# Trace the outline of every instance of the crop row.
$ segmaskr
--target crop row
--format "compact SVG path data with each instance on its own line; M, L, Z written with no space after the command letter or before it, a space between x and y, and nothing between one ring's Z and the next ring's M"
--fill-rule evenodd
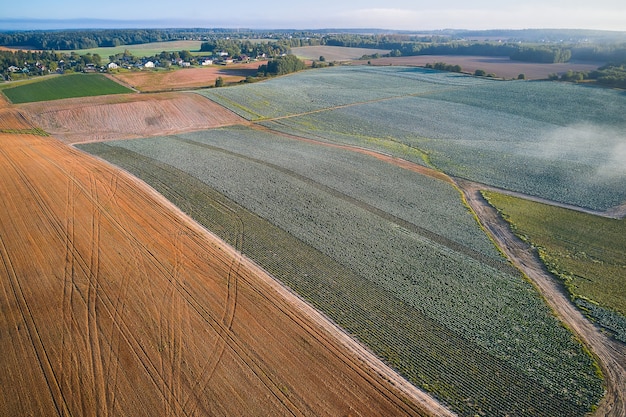
M449 184L439 180L414 173L368 156L344 150L284 138L273 134L240 127L231 127L187 134L183 138L198 145L216 146L239 156L261 161L275 166L325 187L327 192L334 191L372 206L376 209L433 232L466 247L503 262L503 258L483 232L478 228L475 220L466 207L459 203L459 192Z
M378 215L371 207L386 207L387 202L362 201L377 198L374 191L355 191L356 198L341 197L344 193L325 184L360 184L359 168L371 164L358 156L344 152L333 161L335 169L326 171L327 182L322 185L317 174L298 173L285 161L294 159L293 155L283 158L262 140L255 140L259 132L241 129L206 131L203 140L198 141L198 134L115 143L115 147L124 148L178 169L193 177L313 248L362 279L372 288L378 288L439 326L463 339L468 345L456 352L455 369L464 356L475 350L501 362L552 394L559 393L569 401L590 406L602 391L590 359L553 317L530 285L518 276L494 267L478 259L402 226L388 217ZM411 187L412 181L399 182L404 185L396 189L391 184L403 173L398 170L383 199L394 201L392 207L401 207L405 195L418 195L423 190ZM242 142L236 146L250 147L246 140L254 141L255 158L228 148L237 137ZM444 230L452 224L443 216L439 219L429 219L429 230ZM462 206L458 194L453 202L450 195L443 192L439 207ZM399 350L416 348L414 344L394 346L393 352L380 354L392 363ZM360 332L362 340L377 336L378 327L365 326ZM406 363L407 355L396 367L420 367L414 362ZM450 358L436 357L443 368ZM304 156L315 151L300 148ZM435 378L423 384L436 384L439 379ZM431 348L431 355L442 356ZM347 298L351 291L344 291L342 295ZM431 343L428 337L419 343ZM455 384L468 384L467 379Z

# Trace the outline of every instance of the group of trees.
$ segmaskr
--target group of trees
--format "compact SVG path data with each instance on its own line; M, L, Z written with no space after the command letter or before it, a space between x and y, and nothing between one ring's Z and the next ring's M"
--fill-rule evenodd
M620 64L608 64L593 71L573 71L571 70L561 75L554 73L550 75L548 79L558 81L579 82L584 81L594 81L598 84L604 85L610 87L626 89L626 63L622 63Z
M200 51L213 53L224 52L233 57L237 56L246 55L252 57L264 56L269 57L278 56L289 52L290 47L287 41L283 41L253 42L249 40L231 39L224 39L216 38L202 43Z
M492 42L460 40L452 40L448 37L438 36L378 35L339 34L325 36L322 40L322 44L337 46L357 47L390 50L389 56L444 55L506 56L518 61L548 63L567 62L571 59L603 62L618 61L626 57L626 43L604 43L600 44L584 43L548 43Z
M176 30L151 29L111 30L79 30L57 31L17 31L0 33L0 45L20 47L26 47L39 50L66 50L87 49L99 47L113 47L117 46L174 40L179 40L187 34Z
M96 66L102 65L102 59L100 55L91 53L80 55L75 52L68 53L64 53L52 51L8 51L0 50L0 73L4 79L9 79L14 78L16 74L27 74L28 76L45 75L58 70L67 71L67 70L82 71L87 65L92 64Z
M236 29L105 29L101 30L74 30L52 31L14 31L0 32L0 46L24 47L29 49L44 50L69 50L88 49L100 47L113 47L146 43L182 40L205 40L211 42L219 40L272 39L273 42L290 47L313 45L319 45L320 41L318 35L308 32L242 30Z
M427 63L424 68L429 68L442 71L454 72L461 73L463 68L459 65L454 65L441 62L438 62L434 64Z
M269 61L265 64L259 66L258 72L263 76L282 75L302 70L306 68L305 63L294 55L284 55Z
M573 52L569 49L557 47L548 47L540 46L538 47L521 47L510 55L510 59L519 61L543 63L561 63L568 62L571 58Z

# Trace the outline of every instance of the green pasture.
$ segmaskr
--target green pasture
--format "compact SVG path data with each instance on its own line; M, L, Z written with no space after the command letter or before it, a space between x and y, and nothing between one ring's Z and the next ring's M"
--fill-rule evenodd
M159 42L131 45L125 45L114 47L103 47L77 50L73 51L80 55L91 54L99 54L103 59L107 59L110 56L123 53L127 50L135 57L144 57L157 55L164 51L171 52L186 50L195 55L199 55L202 41L190 41L181 41Z
M621 321L622 325L614 329L622 340L626 341L626 246L626 220L611 219L530 201L493 192L483 192L487 199L511 225L517 235L537 248L540 256L550 270L563 280L573 299L577 300L583 309L591 309L590 314L603 326L603 318L613 321ZM604 311L594 308L593 304L620 313L623 319ZM609 323L606 327L616 326Z
M133 91L119 84L100 74L69 74L65 75L42 79L37 81L3 89L1 90L9 100L15 104L31 102L56 100L60 99L103 95L132 93Z

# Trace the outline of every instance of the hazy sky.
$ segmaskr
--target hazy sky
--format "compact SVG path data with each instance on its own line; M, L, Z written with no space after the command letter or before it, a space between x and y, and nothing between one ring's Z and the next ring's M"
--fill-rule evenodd
M571 28L619 30L626 31L626 8L624 0L491 0L386 0L322 0L302 2L283 0L247 0L214 2L195 0L103 0L98 1L72 0L30 0L26 1L10 1L0 9L0 29L7 29L7 19L59 19L68 20L67 25L82 25L78 22L69 23L71 19L123 20L130 23L128 27L144 26L148 22L153 22L152 26L279 28L374 28L415 30L452 28L461 29L472 29ZM95 26L90 21L86 26ZM100 27L107 26L102 21Z

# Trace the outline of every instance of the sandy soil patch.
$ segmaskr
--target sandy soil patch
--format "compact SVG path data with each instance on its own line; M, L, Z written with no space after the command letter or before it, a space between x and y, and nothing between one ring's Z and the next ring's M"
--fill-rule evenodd
M160 93L142 95L138 94L118 95L59 100L48 102L30 103L19 106L20 111L25 112L36 125L67 143L143 137L157 135L164 135L234 124L244 122L239 116L199 95L191 93Z
M528 63L511 60L507 57L464 56L438 55L421 55L421 56L381 58L370 60L372 65L394 65L423 66L428 63L433 64L438 62L442 62L453 65L460 65L464 73L473 73L478 69L484 70L488 73L494 73L497 77L508 79L517 78L519 74L525 74L527 79L547 79L549 75L553 73L562 74L569 70L578 71L589 71L594 70L605 63L575 62L549 64L533 63ZM368 61L354 61L352 65L359 64L367 64Z
M251 262L198 226L147 186L123 172L52 139L28 135L2 134L0 140L0 211L0 335L0 377L0 415L154 415L156 409L161 415L410 415L445 415L445 410L431 400L414 395L415 388L405 387L397 376L313 310L307 307Z
M112 76L123 83L143 92L168 91L207 87L211 87L215 85L215 81L218 77L222 77L225 83L235 83L243 80L248 76L252 76L256 75L258 67L264 62L251 62L251 63L227 65L225 66L213 66L176 69L153 71L143 70L145 71L113 73Z

